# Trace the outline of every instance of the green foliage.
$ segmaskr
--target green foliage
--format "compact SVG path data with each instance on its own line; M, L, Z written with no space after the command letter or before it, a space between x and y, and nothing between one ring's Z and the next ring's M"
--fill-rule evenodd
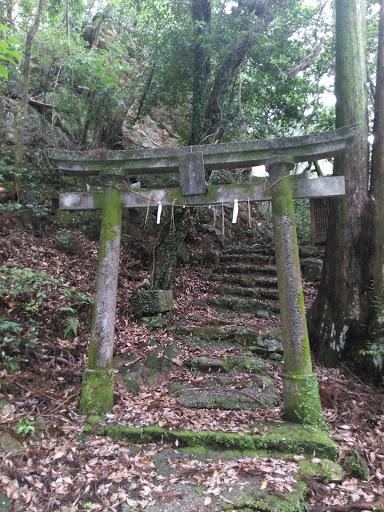
M39 335L35 326L31 323L24 327L20 323L7 320L6 318L0 317L0 345L0 351L2 359L6 366L13 370L20 369L21 364L28 362L24 355L26 351L35 349L34 348L39 339Z
M38 308L46 297L48 289L51 286L58 288L62 291L65 297L73 306L92 303L93 299L89 296L70 287L61 279L56 279L49 274L43 271L33 271L28 269L15 267L3 267L0 267L0 296L16 299L24 299L28 296L29 300L25 305L28 308Z
M8 71L4 64L16 66L21 56L21 51L17 50L17 46L21 46L21 42L16 39L9 37L5 39L0 38L0 74L4 79L8 79ZM5 33L9 31L9 28L1 24L0 25L0 31L5 32Z
M116 130L120 132L126 111L126 105L132 102L129 87L126 86L132 73L132 67L124 57L126 49L115 43L109 44L107 48L89 48L87 42L81 37L75 34L68 40L64 28L44 27L37 35L34 47L34 72L31 78L31 94L40 94L43 90L47 103L54 103L55 109L67 131L75 142L82 146L98 147L108 143L108 138L117 138Z
M77 291L62 280L55 278L43 271L32 271L28 269L13 267L0 267L0 300L12 303L12 309L19 308L27 315L28 322L24 325L11 321L7 318L0 318L0 332L5 334L3 341L0 348L4 354L4 360L9 367L15 369L25 362L25 352L34 349L39 338L39 334L35 326L40 319L42 309L47 307L52 301L52 296L54 292L60 301L65 301L66 305L59 307L52 312L60 329L64 330L64 336L77 336L79 321L78 315L83 307L91 304L93 299L86 294Z
M22 419L19 420L19 426L17 430L18 435L19 434L26 435L30 433L34 433L36 429L35 428L34 419L35 418L31 417L30 418Z
M377 368L381 370L383 369L384 355L384 347L382 344L376 343L369 341L367 344L366 348L360 350L358 354L371 358L374 364ZM382 379L384 385L384 375Z
M0 154L0 187L4 189L10 196L14 195L14 188L15 182L19 182L23 184L22 202L10 201L7 203L0 203L0 213L23 211L33 212L34 216L41 218L51 215L52 211L47 205L43 204L44 193L47 188L47 176L43 174L39 168L31 162L26 161L20 169L16 169L14 159L10 155ZM52 188L49 192L52 193Z
M310 208L310 199L295 199L294 202L295 219L296 225L297 235L300 239L307 240L311 240L311 231Z
M64 338L67 338L71 333L75 338L77 335L77 333L79 325L79 319L75 316L68 316L66 320L66 325L64 331ZM73 312L75 312L74 309Z
M355 450L353 450L349 458L348 464L349 468L353 475L362 480L367 480L369 477L369 472L362 464L361 459L359 453Z

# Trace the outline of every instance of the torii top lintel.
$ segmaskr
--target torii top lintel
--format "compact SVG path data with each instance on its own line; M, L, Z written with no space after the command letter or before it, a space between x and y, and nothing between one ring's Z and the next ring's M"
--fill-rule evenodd
M205 170L238 168L269 164L269 160L285 162L286 161L300 162L317 160L334 156L343 151L348 141L353 139L356 131L356 124L330 131L301 136L219 144L189 146L185 146L169 149L150 149L126 150L64 151L51 149L47 152L55 168L67 174L114 176L127 176L139 174L154 174L178 172L180 165L180 156L196 153L202 154Z

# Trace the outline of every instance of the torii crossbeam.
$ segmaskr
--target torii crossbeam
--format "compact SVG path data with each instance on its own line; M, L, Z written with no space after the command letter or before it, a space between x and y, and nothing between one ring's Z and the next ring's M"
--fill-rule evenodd
M49 150L49 157L54 166L64 173L80 176L99 175L104 185L104 193L69 193L60 195L60 209L71 210L102 209L101 230L95 296L87 370L84 374L80 408L86 413L105 413L113 408L113 377L112 362L122 208L147 208L149 203L156 207L160 200L164 206L221 204L235 201L272 201L272 208L284 356L283 396L284 400L284 413L287 420L323 428L317 380L312 370L305 312L292 197L327 197L345 194L344 176L310 179L290 175L295 163L333 157L341 153L354 137L355 127L351 126L332 131L297 137L151 150L97 151L73 152ZM268 183L264 180L252 185L205 186L205 170L247 167L264 164L269 174ZM171 173L180 171L180 189L148 190L122 190L121 185L129 175Z

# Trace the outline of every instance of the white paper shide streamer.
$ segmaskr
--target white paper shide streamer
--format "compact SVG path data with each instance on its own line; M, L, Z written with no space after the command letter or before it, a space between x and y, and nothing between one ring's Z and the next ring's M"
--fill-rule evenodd
M161 201L158 202L157 217L157 223L159 226L161 219L162 209L162 205Z
M235 224L237 223L238 213L239 209L238 204L238 199L235 199L234 202L233 212L232 223Z

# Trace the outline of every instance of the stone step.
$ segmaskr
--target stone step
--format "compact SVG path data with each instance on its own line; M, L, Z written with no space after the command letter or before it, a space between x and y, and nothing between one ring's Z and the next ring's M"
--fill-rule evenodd
M273 265L257 265L241 263L236 264L219 265L215 270L216 273L227 274L238 274L271 275L277 276L277 268Z
M254 410L270 408L276 406L281 400L281 395L272 379L266 375L247 374L234 372L229 373L203 374L196 373L190 382L176 382L171 385L170 389L170 393L177 397L178 402L181 406L193 409L203 408L208 409L235 410Z
M283 353L283 348L280 340L281 334L279 329L274 329L262 332L258 328L247 326L232 325L226 326L194 326L182 325L169 328L169 330L177 340L190 345L201 346L204 351L208 346L211 350L219 345L225 348L235 348L244 349L261 356L269 358L274 355ZM272 357L275 360L281 358ZM228 322L232 321L228 318Z
M240 286L223 286L216 290L218 295L222 295L236 297L247 297L259 299L269 299L277 301L279 300L278 290L272 289L248 288Z
M258 314L250 313L217 311L210 314L209 324L215 327L219 327L224 329L232 326L245 327L254 327L260 330L260 318L270 320L272 324L271 327L274 328L278 327L279 321L277 313L274 313L272 319L267 310L261 310L256 313ZM206 315L201 315L197 314L187 318L189 322L194 325L207 325L207 320ZM205 310L207 305L201 301L201 308Z
M260 264L274 264L274 258L268 255L251 253L247 254L239 253L234 253L232 254L222 254L219 259L220 264L229 263L238 263L236 262L242 263L259 265Z
M113 439L135 444L158 443L163 447L164 443L170 443L172 447L172 452L176 452L176 447L185 447L191 450L196 449L193 455L193 460L196 460L196 453L200 452L205 462L207 456L206 451L202 452L199 447L217 450L221 458L225 456L226 452L236 450L242 452L246 451L263 456L276 457L283 454L290 457L300 454L312 459L314 455L333 461L337 460L339 453L339 447L326 433L298 424L284 422L258 423L251 422L248 433L223 432L223 430L199 431L178 430L173 427L169 429L162 428L157 425L144 426L140 425L135 426L105 422L98 424L93 421L86 424L83 430L84 435L101 436L107 436ZM247 486L247 500L244 506L237 510L249 510L249 486ZM274 494L273 508L261 508L266 511L282 510L276 507L276 497ZM174 465L166 472L166 477L176 469ZM164 467L167 457L162 457L160 466ZM188 452L182 452L181 459L187 458ZM192 509L184 507L177 509L183 512ZM193 491L196 495L196 483L193 483ZM152 511L159 512L159 504ZM297 506L288 508L292 510L298 510ZM175 508L169 508L169 503L166 509L175 511ZM202 506L195 510L204 510ZM297 495L295 495L295 505L297 502ZM240 453L236 453L237 460ZM256 510L260 510L260 503ZM161 450L160 455L165 451ZM220 507L220 512L224 509Z
M261 359L254 357L249 357L245 356L233 356L220 358L218 357L206 357L206 356L188 359L184 361L184 365L188 368L192 370L208 373L228 373L232 371L239 371L247 373L258 373L266 371L266 364Z
M250 274L246 276L238 275L231 275L219 274L213 273L210 280L215 282L219 282L231 284L236 284L243 287L248 288L277 288L278 284L277 277L273 276L260 276L259 274L253 275Z
M230 311L240 313L250 313L254 315L258 315L258 311L264 310L272 313L279 313L279 305L275 303L269 302L265 302L257 300L243 300L231 298L209 298L207 299L197 301L196 305L201 306L208 305L214 307L217 311L226 312Z
M223 254L254 254L256 253L270 256L274 256L275 252L273 247L270 245L265 245L253 244L255 245L241 247L235 246L226 248L223 252Z

